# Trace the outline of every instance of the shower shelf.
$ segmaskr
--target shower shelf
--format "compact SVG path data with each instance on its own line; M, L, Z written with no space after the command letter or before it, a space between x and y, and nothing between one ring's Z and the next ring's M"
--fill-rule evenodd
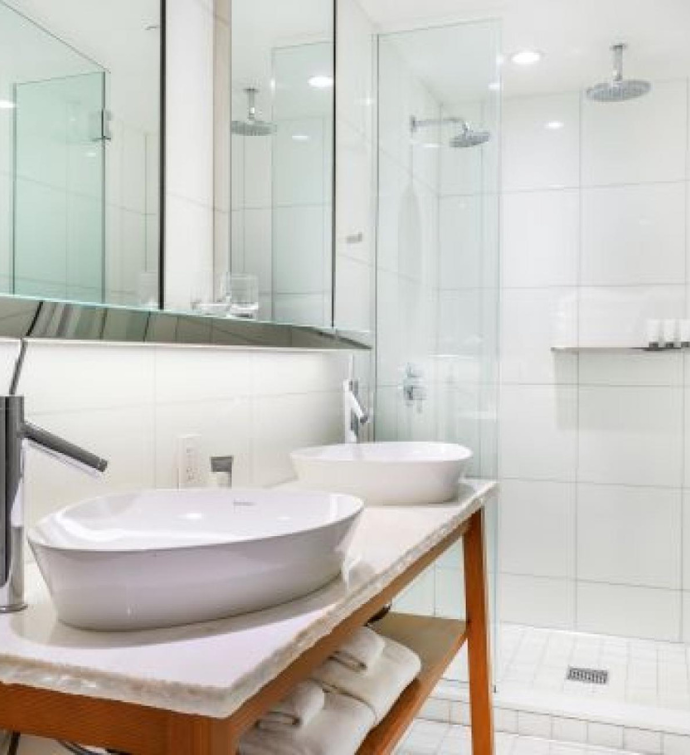
M563 346L551 346L551 351L555 353L570 354L630 354L635 353L666 354L674 352L689 351L688 347L657 348L655 349L643 346L579 346L575 345Z

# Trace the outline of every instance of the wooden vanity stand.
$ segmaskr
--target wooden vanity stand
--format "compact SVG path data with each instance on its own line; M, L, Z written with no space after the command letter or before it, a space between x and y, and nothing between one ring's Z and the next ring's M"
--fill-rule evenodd
M159 708L14 684L0 684L0 728L55 739L77 742L133 755L230 755L237 752L237 740L263 713L337 649L350 634L386 605L453 544L463 540L467 622L426 616L391 614L377 625L378 631L409 646L420 655L423 665L420 675L407 689L386 718L371 732L359 751L360 755L383 755L394 750L447 667L464 643L468 644L473 755L494 755L493 740L490 657L488 631L486 566L484 528L484 503L432 548L418 558L376 595L358 608L225 719L179 713ZM0 665L4 650L0 646Z

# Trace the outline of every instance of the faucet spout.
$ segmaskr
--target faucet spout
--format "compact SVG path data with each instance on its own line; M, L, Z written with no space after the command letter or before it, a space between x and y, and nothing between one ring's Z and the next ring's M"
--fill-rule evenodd
M105 471L107 464L106 460L24 420L24 399L21 395L0 396L0 614L21 610L27 606L24 600L24 559L23 555L25 520L23 493L24 463L24 447L26 442L61 461L93 474L99 474Z

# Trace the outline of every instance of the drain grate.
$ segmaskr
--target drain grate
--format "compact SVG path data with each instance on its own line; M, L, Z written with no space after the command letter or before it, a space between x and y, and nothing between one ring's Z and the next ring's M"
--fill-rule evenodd
M568 667L567 680L591 684L604 685L608 684L609 672L605 670L576 667Z

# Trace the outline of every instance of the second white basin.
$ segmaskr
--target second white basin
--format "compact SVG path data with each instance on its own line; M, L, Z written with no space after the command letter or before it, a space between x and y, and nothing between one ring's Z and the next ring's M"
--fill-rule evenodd
M429 442L382 442L374 443L333 445L301 449L292 453L291 458L299 480L306 487L355 495L364 499L367 504L407 505L446 502L456 497L460 480L464 477L473 453L461 445Z
M312 592L339 575L363 502L350 496L324 493L246 489L202 489L194 490L156 490L97 498L71 506L41 520L29 533L29 540L62 622L85 629L122 630L162 627L214 619L269 607Z

